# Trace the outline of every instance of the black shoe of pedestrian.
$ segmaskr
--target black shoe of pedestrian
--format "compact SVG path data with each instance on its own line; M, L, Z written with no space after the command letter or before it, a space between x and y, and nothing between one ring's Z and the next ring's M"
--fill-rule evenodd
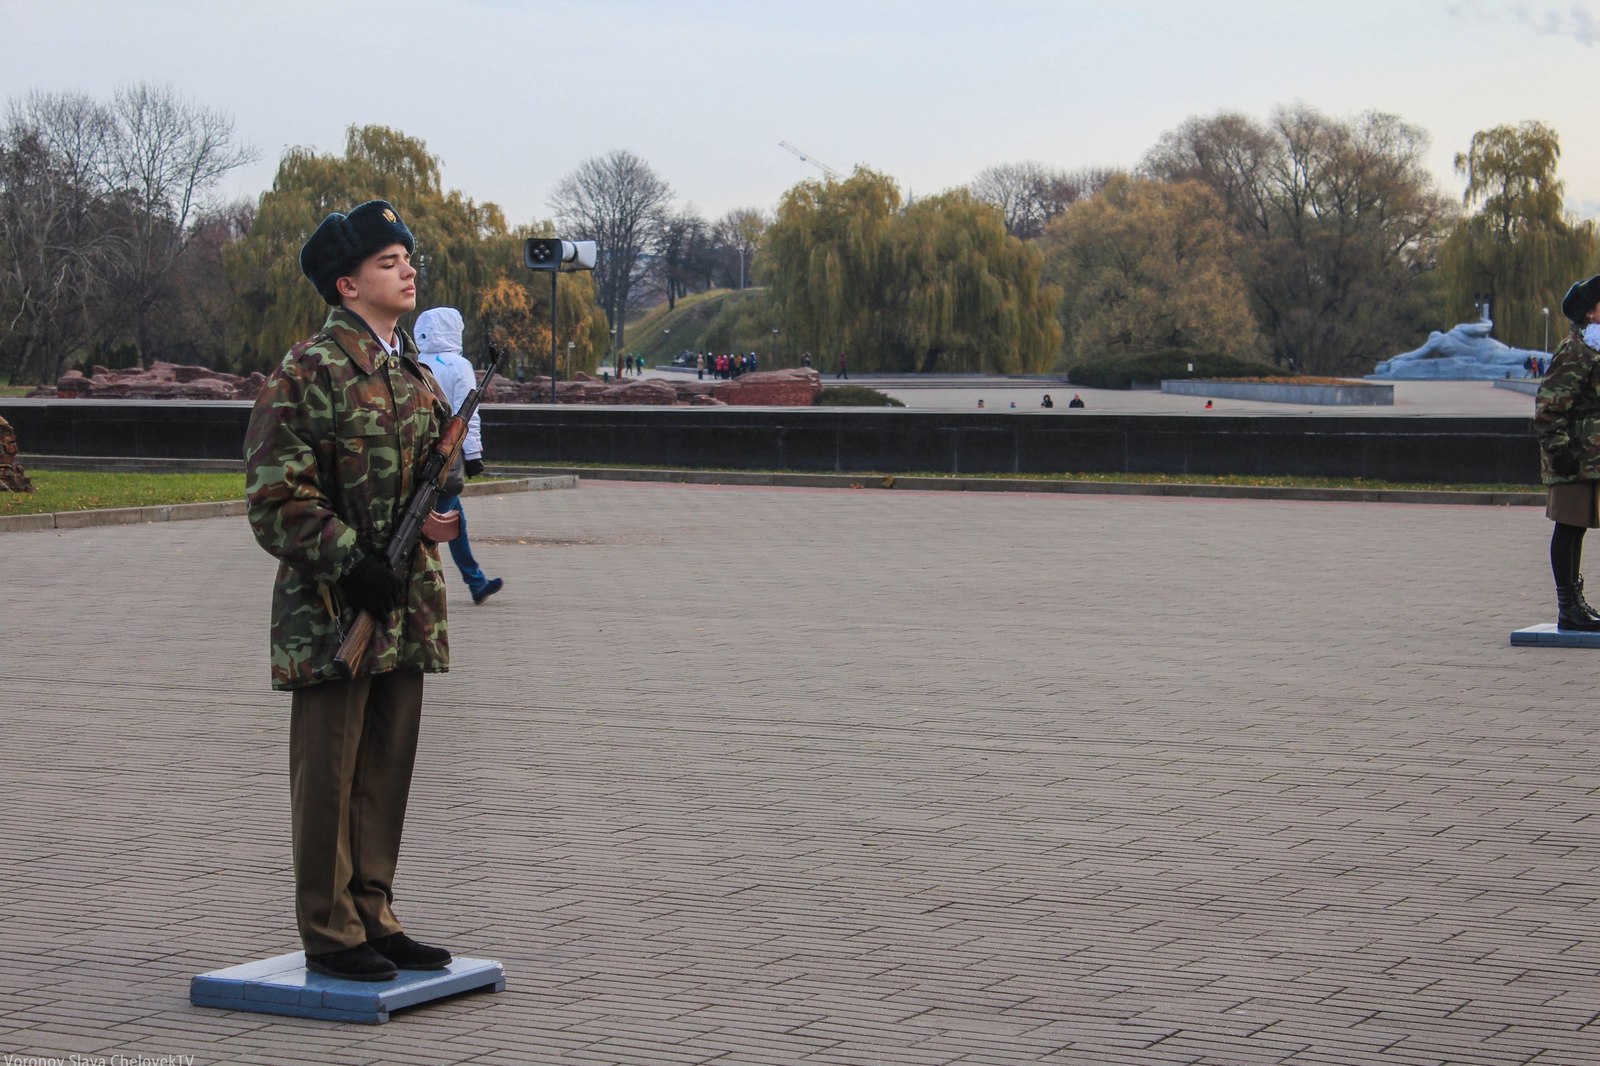
M488 581L480 592L473 593L472 598L475 605L480 605L492 596L501 590L504 584L503 579L495 578Z
M305 960L306 968L314 972L339 979L374 982L392 980L399 974L396 964L377 951L369 944L364 943L355 947L327 953L307 954Z
M401 932L368 941L368 946L397 968L409 970L438 970L446 968L453 959L449 950L416 942Z

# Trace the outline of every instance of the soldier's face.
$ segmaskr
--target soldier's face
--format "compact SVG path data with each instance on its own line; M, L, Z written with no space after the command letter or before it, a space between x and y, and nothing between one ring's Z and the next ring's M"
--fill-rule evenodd
M416 302L415 278L417 273L403 244L396 243L365 259L355 273L339 281L340 291L345 297L345 305L358 305L373 312L399 317L414 309Z

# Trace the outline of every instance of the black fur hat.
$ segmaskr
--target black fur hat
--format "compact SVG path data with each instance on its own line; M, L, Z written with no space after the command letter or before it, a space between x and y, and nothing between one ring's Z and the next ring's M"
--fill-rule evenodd
M336 287L337 280L354 272L364 259L396 243L403 244L409 254L416 245L412 233L390 204L383 200L373 200L361 204L346 214L334 212L327 215L303 246L300 255L301 269L329 305L340 305L341 299Z
M1563 315L1576 324L1581 325L1586 323L1590 311L1600 304L1600 274L1572 285L1563 299L1561 307Z

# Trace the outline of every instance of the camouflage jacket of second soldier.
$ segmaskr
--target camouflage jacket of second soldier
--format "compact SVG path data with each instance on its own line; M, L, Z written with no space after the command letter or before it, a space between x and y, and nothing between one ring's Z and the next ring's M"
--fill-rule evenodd
M1540 448L1542 480L1545 485L1600 479L1600 352L1586 343L1579 332L1573 331L1558 347L1536 398L1534 425ZM1552 469L1551 456L1569 452L1576 460L1575 471L1569 475L1559 475Z
M268 378L254 405L246 438L248 518L258 543L280 561L274 589L271 630L271 676L274 689L292 689L339 678L334 659L341 635L356 618L337 586L364 555L379 557L409 498L415 473L450 415L430 374L416 362L416 346L403 330L401 354L390 356L357 314L335 307L319 333L294 347ZM362 671L380 673L404 667L439 673L449 669L445 593L437 546L424 542L413 555L404 604L375 630Z

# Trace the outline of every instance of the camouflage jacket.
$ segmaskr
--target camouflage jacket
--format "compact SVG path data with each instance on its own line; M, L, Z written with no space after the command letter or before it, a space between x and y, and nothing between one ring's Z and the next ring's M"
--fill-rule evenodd
M336 585L364 555L379 556L410 495L414 475L450 415L430 374L416 363L416 346L402 330L402 353L390 357L357 315L334 307L320 332L294 347L269 376L254 405L245 442L249 523L260 546L280 560L273 596L271 632L272 687L291 689L338 678L333 654L355 615ZM363 669L373 674L407 667L437 672L449 669L445 596L437 546L424 543L413 555L405 603L374 634Z
M1600 352L1586 344L1579 333L1573 331L1558 348L1536 398L1534 425L1541 452L1541 472L1544 485L1600 479ZM1577 459L1577 471L1569 476L1559 476L1551 469L1551 456L1561 452L1573 452Z

